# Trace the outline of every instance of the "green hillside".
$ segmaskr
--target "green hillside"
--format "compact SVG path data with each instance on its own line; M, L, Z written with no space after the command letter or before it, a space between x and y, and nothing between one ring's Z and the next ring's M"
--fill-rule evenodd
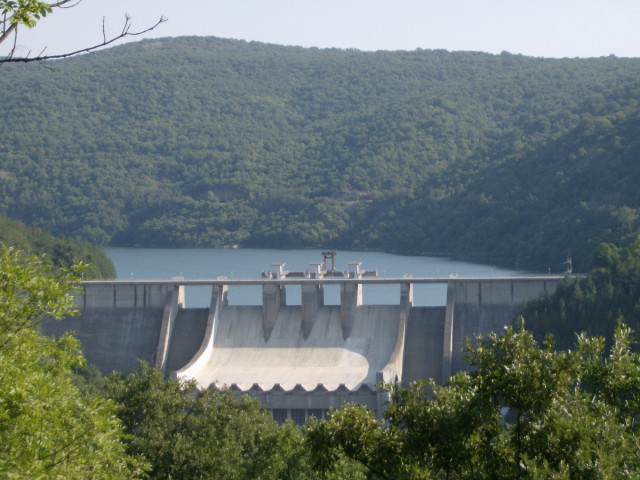
M444 255L558 272L569 254L578 270L588 271L593 250L602 241L613 241L637 229L640 204L638 153L640 78L640 59L544 59L519 56L444 51L378 52L309 49L209 38L182 38L144 41L45 65L3 65L0 69L0 119L0 214L98 244L161 246L216 246L233 244L270 247L328 246Z
M113 264L106 255L103 250L86 242L79 242L65 237L56 237L41 229L25 225L21 222L0 217L0 245L16 248L28 254L42 255L54 265L60 267L69 267L78 260L89 264L84 275L90 278L98 279L103 278L116 278L116 272Z

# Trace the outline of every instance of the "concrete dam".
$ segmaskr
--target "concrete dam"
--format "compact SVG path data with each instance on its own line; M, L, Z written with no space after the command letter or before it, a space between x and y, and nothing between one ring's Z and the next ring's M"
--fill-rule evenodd
M43 333L54 336L72 330L82 343L87 362L97 365L105 374L115 370L127 373L136 369L138 359L144 360L176 378L194 379L203 389L213 383L259 399L279 422L289 418L302 424L310 414L322 419L328 410L348 401L359 402L380 414L387 398L374 387L377 381L408 383L430 377L443 384L451 374L467 369L462 348L466 339L499 331L512 322L524 302L545 292L552 294L563 276L539 276L464 278L381 278L369 276L354 262L346 272L325 271L316 263L313 269L297 276L288 274L278 263L261 279L246 280L88 281L81 284L82 293L76 299L80 315L60 321L44 321ZM446 305L433 307L415 306L413 300L414 286L421 284L446 284ZM362 289L370 284L399 289L399 297L394 305L363 305ZM228 301L229 288L236 294L246 286L260 287L263 302L259 305L230 305ZM185 287L204 286L211 289L209 308L188 308L185 303ZM336 284L340 292L339 305L325 305L325 289ZM299 289L300 305L287 304L287 290Z

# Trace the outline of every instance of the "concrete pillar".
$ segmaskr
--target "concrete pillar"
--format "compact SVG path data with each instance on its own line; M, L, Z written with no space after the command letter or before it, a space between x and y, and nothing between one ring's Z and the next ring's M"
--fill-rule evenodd
M171 378L193 378L203 367L209 359L213 351L215 339L216 338L221 310L228 305L228 285L213 285L212 290L205 334L203 340L199 349L191 360L187 364L178 371L170 372Z
M387 363L382 370L376 373L376 381L379 382L389 383L393 382L401 383L403 376L404 353L407 324L410 312L413 302L413 284L406 282L400 283L400 303L397 334L396 341L394 348ZM381 411L380 406L378 406L378 411ZM377 400L380 400L380 395Z
M455 293L456 284L452 282L447 282L447 299L445 317L443 345L442 374L441 384L447 383L451 375L453 348L454 319Z
M392 356L395 356L395 367L397 379L396 381L400 383L402 382L403 373L404 355L406 331L408 323L410 312L413 305L413 284L409 283L401 283L400 288L400 303L398 339Z
M341 322L343 337L346 340L349 336L354 322L357 305L358 306L362 305L362 285L358 283L346 282L340 284L341 288Z
M209 349L213 349L213 345L217 332L219 322L218 319L223 308L228 306L228 285L214 285L212 288L209 310L207 321L207 328L205 332L205 337L201 346L200 351L206 351Z
M173 289L167 293L159 341L156 353L155 367L164 371L168 356L173 329L178 310L184 306L184 285L175 285Z
M215 307L217 305L224 306L228 306L228 285L222 285L220 286L212 286L212 293L210 305L210 309Z
M413 284L404 282L400 284L400 301L401 311L405 311L408 317L408 311L413 305Z
M263 285L263 331L265 343L269 339L276 321L280 307L286 305L286 291L285 286L269 282L265 282Z
M317 317L318 309L324 305L324 290L322 284L308 283L303 283L301 289L301 309L302 323L303 339L306 340L310 334Z

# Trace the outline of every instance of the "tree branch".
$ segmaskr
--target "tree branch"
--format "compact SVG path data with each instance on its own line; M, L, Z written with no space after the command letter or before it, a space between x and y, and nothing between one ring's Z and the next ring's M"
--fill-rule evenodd
M74 1L76 2L71 5L66 6L66 4L70 3L75 0L62 0L60 1L50 5L51 8L70 8L74 7L83 1L81 0Z
M95 45L66 53L53 55L39 55L32 57L17 57L13 56L16 47L13 48L8 56L4 58L0 58L0 63L25 63L66 58L83 53L91 52L109 45L126 37L137 36L142 35L157 28L160 25L168 20L162 15L157 22L151 26L143 30L134 32L130 30L132 25L130 16L126 13L124 24L120 33L113 38L107 38L103 19L103 41ZM16 29L18 25L14 24L0 37L0 44L12 32L17 33ZM68 3L73 0L62 0L51 7L58 7ZM69 8L78 4L76 3L65 8Z
M11 24L10 27L1 33L0 34L0 44L14 32L17 28L17 24ZM6 19L2 21L3 25L7 21Z

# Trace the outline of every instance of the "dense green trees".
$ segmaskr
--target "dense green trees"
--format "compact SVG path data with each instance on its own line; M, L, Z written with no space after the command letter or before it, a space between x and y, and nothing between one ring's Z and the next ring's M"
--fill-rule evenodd
M192 384L163 379L161 373L144 365L127 377L116 374L107 379L109 396L119 404L118 414L129 432L128 451L146 457L152 465L150 478L191 478L428 479L503 479L522 478L534 479L635 478L640 472L640 439L638 427L640 416L640 355L631 351L632 330L619 323L609 351L600 337L581 336L571 351L557 351L549 338L541 347L521 322L466 348L473 372L456 374L445 386L416 384L407 388L385 385L390 400L383 419L377 419L373 412L358 404L346 404L322 422L312 418L302 430L290 423L279 426L252 399L237 400L232 392L212 388L197 392Z
M559 348L570 348L574 341L576 333L584 332L591 336L601 336L610 340L618 321L622 320L636 331L640 330L640 232L629 237L623 246L610 243L601 244L597 249L593 260L594 268L587 277L567 279L559 284L556 292L550 296L544 296L527 304L523 312L536 338L543 339L548 333L553 335Z
M376 421L371 412L358 406L348 405L335 412L328 421L310 426L307 438L313 450L316 463L326 471L332 468L334 455L344 454L365 466L371 479L424 479L429 478L458 479L505 479L520 478L535 479L634 478L640 474L640 438L638 434L640 379L640 355L630 352L631 330L621 324L617 329L612 351L605 356L603 339L581 336L574 351L556 351L551 340L540 347L522 324L515 327L508 327L502 335L493 335L466 349L474 372L457 374L444 386L431 385L428 391L418 384L406 389L391 385L386 387L390 394L390 402L383 421Z
M99 244L175 246L213 246L231 244L258 246L327 246L391 250L407 253L432 253L556 271L570 253L578 270L587 271L596 245L637 229L640 209L637 130L640 60L612 58L561 60L439 51L381 52L305 49L209 38L184 38L145 41L55 63L53 72L35 65L4 65L0 83L3 91L12 92L20 85L20 95L7 95L0 108L4 121L0 127L0 214Z
M140 459L126 454L121 426L115 415L114 403L103 398L82 393L72 384L69 375L73 367L84 364L79 342L69 335L54 340L41 336L38 331L38 321L47 316L59 319L73 312L74 301L70 294L78 269L67 272L55 269L39 257L26 256L18 250L5 247L0 252L0 477L5 478L80 478L113 479L140 477L146 467Z
M214 386L198 392L194 383L165 380L161 372L143 364L129 376L115 374L108 378L108 395L120 405L118 414L130 436L128 442L128 453L145 456L151 463L150 478L159 479L280 479L303 479L312 477L310 465L305 459L309 456L303 449L302 432L292 424L279 427L268 412L262 409L258 401L247 398L238 401L232 392L219 390Z
M115 269L112 263L101 249L90 244L85 241L78 242L68 238L54 236L39 228L27 226L20 222L0 217L0 244L17 248L29 254L45 255L55 265L59 267L68 267L77 261L85 263L86 267L83 272L84 277L95 278L115 278L116 274Z

